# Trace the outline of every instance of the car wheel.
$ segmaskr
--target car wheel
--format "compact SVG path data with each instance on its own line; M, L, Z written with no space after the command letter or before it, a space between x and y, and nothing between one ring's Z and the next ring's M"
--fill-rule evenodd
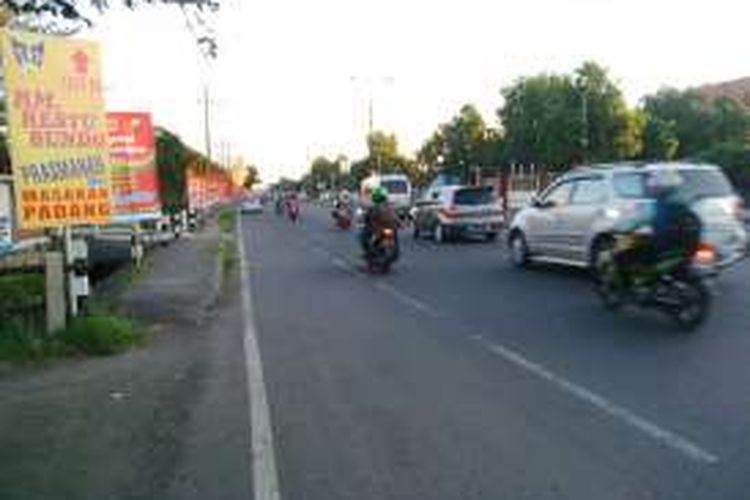
M510 238L509 243L509 250L511 259L514 265L519 268L523 268L527 266L529 262L529 252L525 237L521 231L515 231Z
M487 233L485 237L487 242L493 242L497 240L498 234L497 232L489 232L491 233Z
M599 277L599 264L606 255L611 252L614 244L613 239L606 237L600 237L593 245L589 260L589 269L593 278L598 281Z

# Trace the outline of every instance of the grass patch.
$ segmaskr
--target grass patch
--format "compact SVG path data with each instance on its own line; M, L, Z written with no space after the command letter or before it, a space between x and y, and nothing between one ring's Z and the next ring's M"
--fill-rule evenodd
M144 329L131 320L113 315L99 314L77 318L70 323L65 330L56 335L63 344L74 354L78 354L98 356L115 354L126 350L132 346L142 343L146 334Z
M232 270L236 264L238 259L238 253L236 243L233 238L221 238L218 249L223 273L226 273Z
M44 311L45 283L45 277L43 273L14 273L10 274L0 275L0 324L12 323L18 320L23 321L27 318L35 316Z
M235 228L236 220L236 211L231 208L224 208L219 211L218 217L218 225L222 233L228 234L233 232Z
M54 358L86 356L100 356L116 354L127 350L131 347L142 343L146 337L146 330L133 321L113 315L98 313L87 316L83 316L70 321L65 329L54 334L44 334L42 325L31 323L26 323L18 321L2 325L0 329L0 360L18 363L36 362Z

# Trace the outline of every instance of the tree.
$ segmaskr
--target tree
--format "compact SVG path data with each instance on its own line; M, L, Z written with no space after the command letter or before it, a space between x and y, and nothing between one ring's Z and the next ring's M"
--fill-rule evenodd
M541 74L537 76L522 78L513 85L502 90L504 104L497 112L503 126L508 157L511 161L529 164L536 164L551 167L561 167L570 165L582 158L581 141L582 125L580 107L581 100L570 76Z
M643 122L641 116L628 110L621 91L609 77L606 69L593 62L586 62L575 71L575 86L581 101L581 143L584 160L593 161L605 161L632 158L640 154L642 147L642 136Z
M243 186L248 190L252 190L253 186L261 182L258 169L255 165L248 165L246 168L246 176L243 182Z
M449 122L441 124L420 149L417 155L418 160L429 172L433 172L438 168L445 171L467 177L469 168L494 164L497 160L498 146L500 142L499 134L491 134L478 110L472 104L465 104Z
M654 95L645 97L643 108L648 118L648 123L653 123L652 127L662 128L662 134L665 127L670 129L677 143L677 147L674 156L681 157L690 156L709 147L711 142L710 121L710 115L699 94L691 91L681 91L674 89L666 88L659 91Z
M160 193L163 208L166 213L174 213L187 206L186 173L187 165L196 153L185 145L178 136L164 129L158 129L156 135L156 162Z
M750 132L750 115L746 109L733 100L721 97L709 101L693 90L681 91L676 89L666 88L644 98L643 109L647 117L647 137L655 137L654 129L663 133L667 128L677 146L673 156L682 157L692 157L710 149L719 144L746 143ZM649 125L652 129L649 133Z
M505 102L498 112L504 131L505 154L510 161L539 164L554 168L565 167L584 161L611 161L636 157L642 149L643 116L628 109L621 92L617 86L609 77L605 69L593 62L586 62L571 75L543 74L521 79L513 85L502 90Z
M40 32L69 35L93 25L92 12L102 13L111 6L109 0L2 0L2 25ZM121 0L121 4L130 9L146 4L171 4L179 6L183 11L187 21L194 33L197 42L207 56L215 58L217 54L217 45L214 33L205 17L205 13L218 11L220 0Z
M671 160L675 158L679 145L679 141L676 134L674 121L667 121L659 117L644 113L645 121L645 125L643 135L643 146L642 157L646 159L655 160Z

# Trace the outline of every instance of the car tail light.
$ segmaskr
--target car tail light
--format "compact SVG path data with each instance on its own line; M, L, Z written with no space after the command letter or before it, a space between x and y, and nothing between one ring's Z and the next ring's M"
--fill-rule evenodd
M702 265L709 265L715 263L717 259L717 254L715 248L711 245L702 241L699 246L694 255L694 260L697 264Z

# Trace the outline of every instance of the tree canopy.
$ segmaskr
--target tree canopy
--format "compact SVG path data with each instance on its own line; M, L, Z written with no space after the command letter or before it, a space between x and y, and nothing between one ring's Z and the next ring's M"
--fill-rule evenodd
M583 162L610 161L637 157L641 153L643 145L643 116L638 111L628 109L622 93L604 68L592 62L587 62L570 74L543 74L519 79L516 83L502 90L504 104L497 112L503 127L508 160L523 163L531 163L560 168Z
M475 166L486 165L492 162L490 140L495 140L499 138L490 133L480 112L472 104L465 104L449 122L441 124L420 149L417 155L418 161L432 171L439 168L458 175L466 175L469 167Z

